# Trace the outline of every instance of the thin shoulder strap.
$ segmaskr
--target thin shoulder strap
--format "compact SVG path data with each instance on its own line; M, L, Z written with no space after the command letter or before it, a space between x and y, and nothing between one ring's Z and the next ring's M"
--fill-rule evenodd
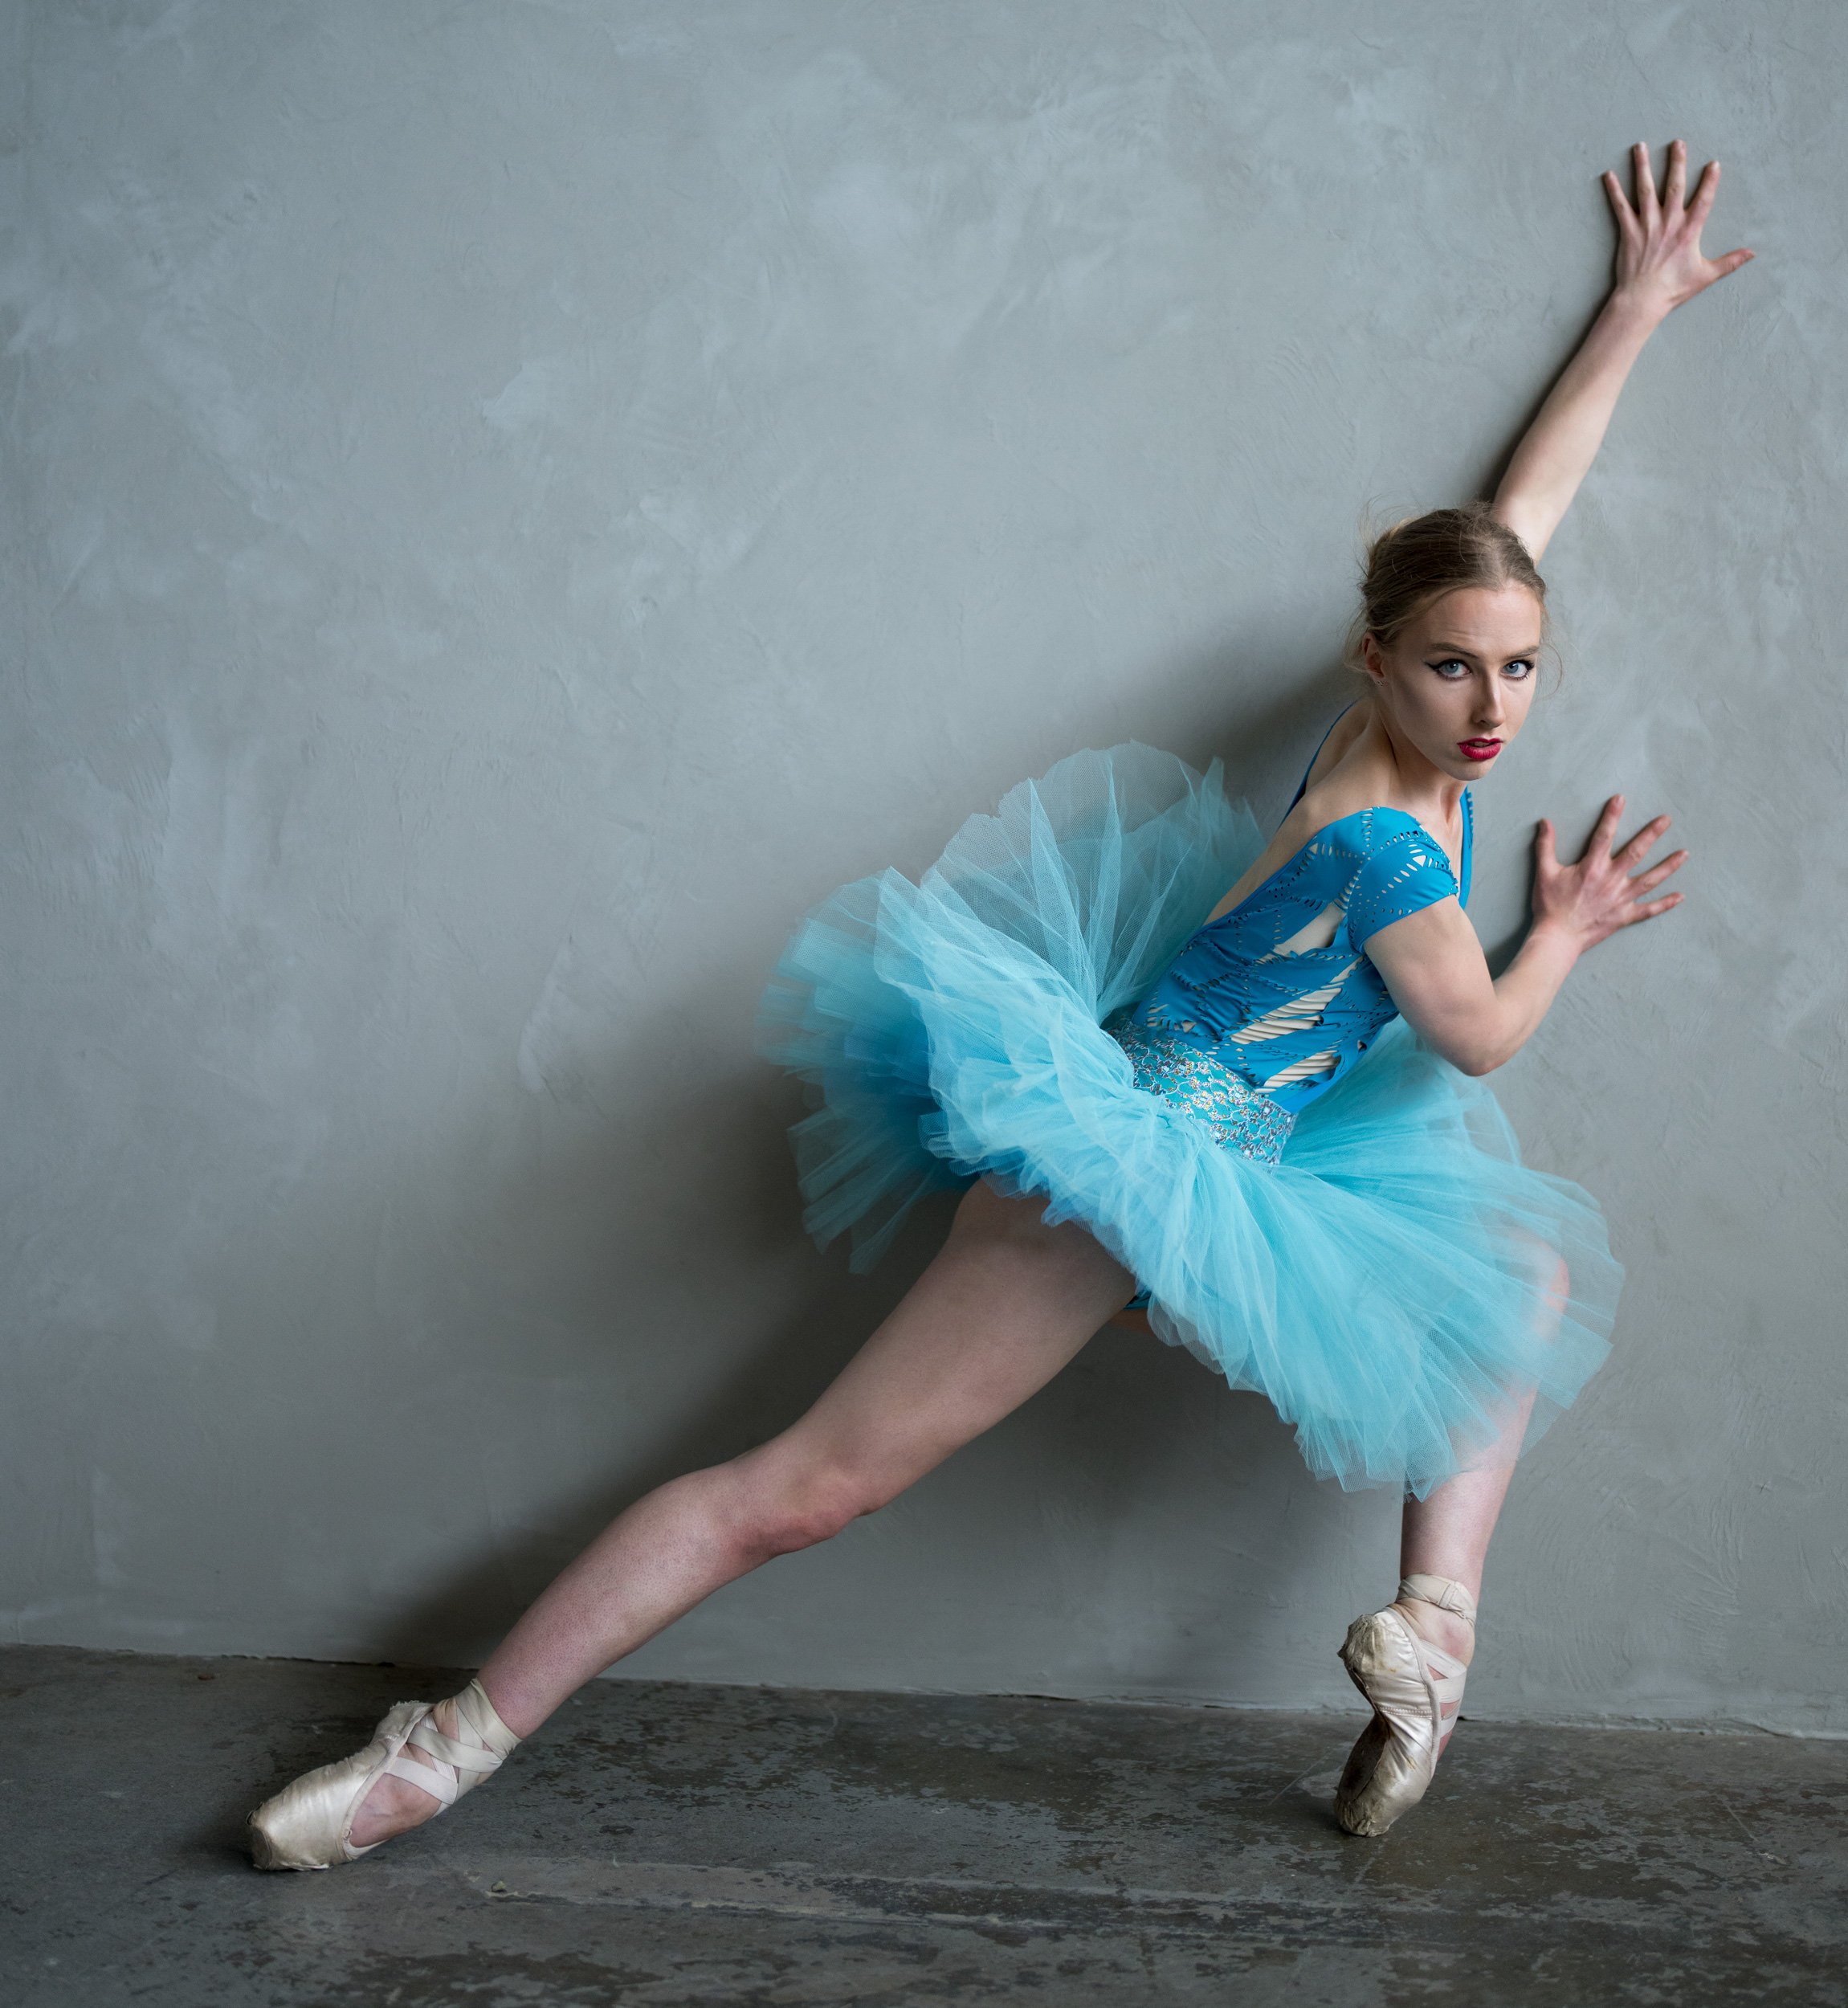
M1459 904L1467 906L1471 887L1473 840L1473 801L1470 789L1466 785L1462 798L1463 812L1459 879Z
M1316 762L1336 727L1354 707L1352 703L1340 713L1327 730L1304 772L1303 778L1286 812L1287 816L1303 798L1306 792L1308 780Z

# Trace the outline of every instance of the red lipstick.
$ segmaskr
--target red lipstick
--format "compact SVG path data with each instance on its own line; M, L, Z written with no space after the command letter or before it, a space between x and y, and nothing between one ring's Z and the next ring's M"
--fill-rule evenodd
M1484 763L1496 757L1503 743L1497 737L1467 740L1458 743L1458 749L1467 759Z

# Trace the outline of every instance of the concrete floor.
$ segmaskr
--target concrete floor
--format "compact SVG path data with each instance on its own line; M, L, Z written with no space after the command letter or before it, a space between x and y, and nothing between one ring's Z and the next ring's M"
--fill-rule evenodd
M514 2008L514 2004L978 2004L1016 1994L1068 2008L1116 2003L1364 2004L1848 2002L1848 1745L1748 1737L1521 1728L1466 1723L1430 1798L1383 1842L1349 1840L1332 1822L1331 1791L1358 1719L1003 1699L597 1684L457 1810L360 1864L321 1875L258 1875L244 1864L239 1831L247 1807L300 1769L358 1745L391 1700L454 1691L462 1677L429 1670L129 1656L14 1647L0 1650L6 1877L0 1986L12 2008L43 2003Z

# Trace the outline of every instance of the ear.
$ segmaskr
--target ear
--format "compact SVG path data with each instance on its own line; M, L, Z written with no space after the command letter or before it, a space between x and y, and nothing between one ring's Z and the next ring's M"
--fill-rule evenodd
M1383 685L1386 680L1386 666L1383 653L1373 634L1369 631L1363 635L1361 650L1361 667L1364 673L1375 686Z

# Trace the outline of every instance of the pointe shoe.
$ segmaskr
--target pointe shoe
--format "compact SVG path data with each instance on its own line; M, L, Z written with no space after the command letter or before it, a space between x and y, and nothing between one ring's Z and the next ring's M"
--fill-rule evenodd
M1425 1640L1397 1608L1389 1608L1354 1620L1339 1655L1350 1677L1376 1712L1348 1759L1335 1798L1336 1818L1348 1833L1364 1836L1382 1835L1399 1816L1424 1796L1463 1696L1467 1664ZM1476 1614L1475 1601L1460 1582L1418 1573L1401 1582L1398 1601L1426 1602L1447 1610L1473 1627Z
M436 1799L442 1810L496 1769L520 1741L502 1722L478 1679L453 1700L459 1735L453 1739L438 1730L431 1716L435 1704L409 1701L395 1705L381 1720L369 1745L345 1759L308 1772L262 1805L249 1817L250 1847L254 1866L264 1870L317 1870L358 1859L383 1842L356 1848L350 1841L351 1826L375 1782L387 1774L406 1780ZM425 1751L435 1762L425 1765L405 1754L407 1746Z

